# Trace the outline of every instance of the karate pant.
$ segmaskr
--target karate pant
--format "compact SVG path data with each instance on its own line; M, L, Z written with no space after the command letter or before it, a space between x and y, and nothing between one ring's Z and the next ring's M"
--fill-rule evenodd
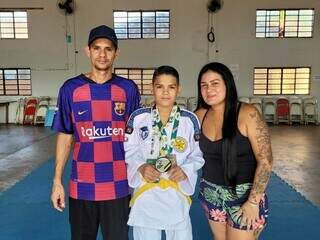
M154 229L135 226L133 228L133 239L136 240L161 240L161 229ZM193 239L192 234L192 228L190 223L187 228L183 229L175 230L165 230L166 236L166 240L191 240Z

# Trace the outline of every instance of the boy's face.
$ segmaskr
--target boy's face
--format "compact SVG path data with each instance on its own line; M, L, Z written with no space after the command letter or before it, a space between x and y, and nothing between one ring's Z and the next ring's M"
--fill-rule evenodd
M180 87L177 82L176 78L171 75L163 74L156 77L156 78L153 85L153 93L156 105L159 107L171 107L173 106L180 91Z

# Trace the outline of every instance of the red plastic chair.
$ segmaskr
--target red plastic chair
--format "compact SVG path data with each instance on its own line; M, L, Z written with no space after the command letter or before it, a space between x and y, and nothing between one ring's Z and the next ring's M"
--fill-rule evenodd
M23 124L26 125L32 125L34 124L35 116L36 111L38 102L36 98L28 98L26 101Z
M286 98L280 98L278 99L277 100L277 121L280 122L288 122L286 123L291 124L290 119L290 113L289 100Z

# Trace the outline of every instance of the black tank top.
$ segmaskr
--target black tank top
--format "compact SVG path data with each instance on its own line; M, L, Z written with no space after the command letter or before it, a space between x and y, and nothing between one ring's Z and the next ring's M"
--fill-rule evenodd
M224 172L222 160L222 139L214 141L212 141L206 137L203 133L201 133L199 143L201 151L202 150L205 163L202 172L202 177L206 180L213 183L220 185L228 185L224 178ZM241 134L237 128L235 139L236 137L237 151L237 165L236 184L249 183L253 183L256 167L256 159L253 152L251 145L248 138ZM206 113L203 119L202 124L207 114L207 113ZM240 110L240 103L239 108ZM238 112L239 115L239 109Z

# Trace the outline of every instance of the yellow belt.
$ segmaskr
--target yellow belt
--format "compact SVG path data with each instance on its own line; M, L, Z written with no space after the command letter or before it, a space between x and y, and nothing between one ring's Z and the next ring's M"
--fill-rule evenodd
M190 196L185 195L179 188L178 184L176 182L166 179L162 178L161 177L159 182L151 183L147 183L145 184L135 192L133 196L130 201L130 207L131 207L139 196L146 191L152 188L156 187L160 187L161 189L165 189L169 187L170 187L174 188L177 192L181 193L186 199L191 206L192 201L190 197Z

